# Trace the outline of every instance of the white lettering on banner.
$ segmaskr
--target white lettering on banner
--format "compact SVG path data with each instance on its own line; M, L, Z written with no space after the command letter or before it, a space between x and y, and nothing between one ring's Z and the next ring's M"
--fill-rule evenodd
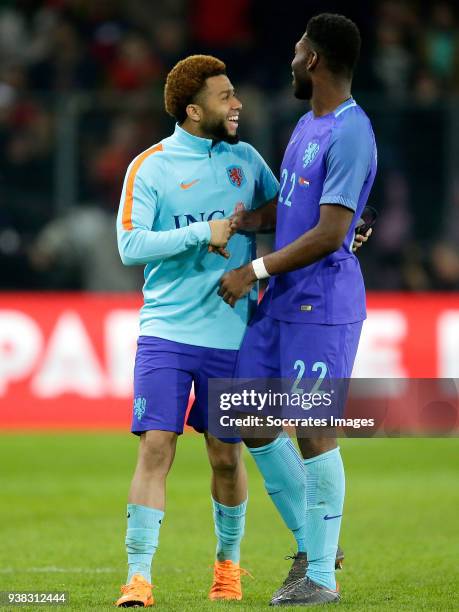
M77 393L83 397L99 398L104 396L106 392L105 376L86 330L79 315L73 311L64 311L60 317L52 333L40 368L31 384L31 390L39 397L54 397L64 393Z
M139 331L139 316L136 310L119 310L111 310L107 315L105 322L105 350L107 366L107 372L110 383L109 391L112 396L117 397L128 397L132 394L133 376L133 372L136 349L136 343Z
M8 302L5 308L0 308L0 402L8 402L10 389L33 401L37 399L57 398L68 393L84 398L128 400L132 395L133 370L138 332L138 312L134 304L114 301L93 310L77 298L69 309L67 301L55 304L50 314L47 301L42 304L39 300L33 311L23 312L21 304L23 298L19 297L13 307ZM372 296L374 307L369 308L368 319L364 324L353 375L359 378L371 379L368 392L377 397L381 393L395 395L403 391L403 378L413 376L417 368L423 366L428 356L432 376L459 379L459 308L454 309L454 304L439 297L433 314L420 302L419 311L414 313L395 297L392 307L386 307L387 299L379 305L377 297ZM420 349L420 339L413 336L422 332L424 324L429 327L428 344ZM103 334L90 335L94 324ZM48 332L51 314L53 325ZM409 367L405 361L405 352L409 359ZM381 386L375 383L381 379Z
M438 335L438 376L442 378L459 378L459 310L446 310L439 317L437 325Z
M43 336L39 327L32 318L16 310L0 310L0 395L4 395L7 391L9 382L22 379L30 375L43 346Z
M390 309L370 309L368 313L368 318L364 323L358 351L353 372L353 376L361 378L402 378L409 376L402 363L403 351L401 344L407 336L407 324L405 315L400 310Z

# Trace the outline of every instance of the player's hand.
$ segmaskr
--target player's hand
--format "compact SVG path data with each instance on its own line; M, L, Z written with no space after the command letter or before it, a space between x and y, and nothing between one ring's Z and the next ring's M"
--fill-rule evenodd
M225 249L226 248L221 247L217 247L210 245L208 247L208 252L211 253L218 254L227 259L230 257L230 252Z
M217 247L226 247L228 241L232 234L230 227L230 219L219 219L217 220L209 221L209 225L211 230L210 246Z
M352 250L355 253L368 239L371 236L372 232L372 228L370 228L366 233L365 235L359 234L355 234L354 243L353 241Z
M220 288L218 293L226 303L233 307L239 299L246 295L251 289L256 281L257 280L251 264L249 264L242 267L232 270L224 275L220 280Z

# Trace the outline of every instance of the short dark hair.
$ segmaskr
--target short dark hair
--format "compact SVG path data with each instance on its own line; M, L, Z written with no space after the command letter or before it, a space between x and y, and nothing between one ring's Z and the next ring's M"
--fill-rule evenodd
M361 40L359 29L353 21L340 14L322 13L311 18L308 23L306 29L306 34L313 46L317 46L317 51L321 53L325 59L328 67L330 71L336 74L344 74L351 77L360 54Z
M226 66L221 60L209 55L192 55L178 62L168 74L164 92L165 108L168 114L172 115L180 124L187 118L186 109L187 105L194 101L205 85L206 79L215 76L226 74Z

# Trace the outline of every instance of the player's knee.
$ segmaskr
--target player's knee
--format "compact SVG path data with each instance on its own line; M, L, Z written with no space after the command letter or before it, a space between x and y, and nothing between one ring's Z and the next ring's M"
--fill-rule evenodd
M230 476L238 471L241 459L240 451L236 444L236 448L225 449L218 452L215 452L210 455L210 461L212 469L214 472L220 475L226 475Z
M157 471L166 472L170 469L175 452L175 437L167 435L157 435L152 437L147 436L141 440L139 451L139 461L145 470L153 472ZM167 434L170 432L162 432Z
M311 438L304 438L299 440L300 449L301 449L303 456L307 458L314 457L331 450L337 446L337 442L334 438L326 437L313 437Z

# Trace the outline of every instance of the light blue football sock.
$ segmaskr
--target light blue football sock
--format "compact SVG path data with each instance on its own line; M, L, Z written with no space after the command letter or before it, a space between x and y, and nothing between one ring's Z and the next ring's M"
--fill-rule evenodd
M160 510L141 505L133 504L127 504L127 517L126 550L128 554L128 573L127 582L128 584L134 574L140 574L151 583L151 566L153 557L158 545L159 533L164 512Z
M304 461L306 473L306 546L308 557L308 565L306 576L317 583L331 589L336 589L335 572L335 560L342 517L345 491L345 478L343 464L339 447Z
M265 487L286 525L292 532L296 540L299 552L305 552L305 507L306 503L305 492L305 473L302 460L294 445L288 435L282 434L272 442L262 447L248 449L255 461L264 479Z
M218 561L230 560L237 564L240 559L240 543L244 534L247 500L236 506L226 506L212 499L215 529L215 533L217 537L217 542L216 557Z

